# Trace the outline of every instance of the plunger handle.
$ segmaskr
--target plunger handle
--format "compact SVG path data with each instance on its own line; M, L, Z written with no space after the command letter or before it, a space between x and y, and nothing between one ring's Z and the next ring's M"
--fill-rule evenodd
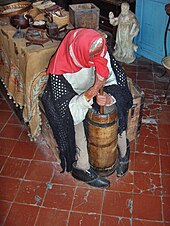
M104 114L104 106L100 106L100 114ZM103 87L101 87L99 91L100 95L103 95Z

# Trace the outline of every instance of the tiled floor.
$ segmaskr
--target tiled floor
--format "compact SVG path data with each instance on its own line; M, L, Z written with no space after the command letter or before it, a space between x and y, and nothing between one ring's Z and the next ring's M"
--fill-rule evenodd
M162 66L145 59L141 58L131 65L123 65L128 75L144 90L145 96L145 102L143 112L143 121L141 129L140 137L131 143L130 169L127 175L122 178L116 178L115 174L109 176L111 183L110 188L102 190L93 188L83 183L74 180L69 173L60 174L60 167L51 152L42 141L35 143L30 142L27 133L27 129L18 119L1 94L0 99L0 225L11 226L75 226L141 226L166 226L170 225L170 98L164 103L164 95L168 80L167 76L159 78L163 71Z

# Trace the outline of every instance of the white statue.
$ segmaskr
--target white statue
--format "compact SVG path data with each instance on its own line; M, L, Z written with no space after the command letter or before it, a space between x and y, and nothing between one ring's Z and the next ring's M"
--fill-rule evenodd
M109 21L113 26L117 26L118 25L117 29L116 38L116 45L115 43L113 54L116 60L129 64L133 62L136 58L135 53L137 50L138 46L133 43L133 41L134 37L138 35L139 29L139 24L137 19L134 13L129 10L130 7L128 3L125 2L121 4L121 12L119 16L118 17L114 17L113 11L109 13Z

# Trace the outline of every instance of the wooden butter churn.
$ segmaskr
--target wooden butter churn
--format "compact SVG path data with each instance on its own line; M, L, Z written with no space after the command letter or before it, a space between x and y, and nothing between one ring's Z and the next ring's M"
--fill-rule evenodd
M116 105L114 105L112 109L109 113L105 113L104 108L100 108L100 112L95 111L93 108L88 110L87 119L87 129L89 160L92 167L100 176L108 176L112 174L115 170L117 161L117 143L118 139L117 130L118 129L117 122L117 112Z

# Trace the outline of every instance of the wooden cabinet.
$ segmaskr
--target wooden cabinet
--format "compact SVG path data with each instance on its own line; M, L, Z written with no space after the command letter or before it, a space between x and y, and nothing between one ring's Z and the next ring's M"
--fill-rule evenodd
M136 39L136 43L138 44L138 49L137 54L138 54L154 61L154 62L161 63L161 61L165 54L164 45L164 35L168 19L168 15L166 13L165 9L165 5L169 3L169 0L136 0L136 15L138 19L140 26L140 30L139 34ZM168 53L170 56L170 34L168 34L167 37L167 45Z

